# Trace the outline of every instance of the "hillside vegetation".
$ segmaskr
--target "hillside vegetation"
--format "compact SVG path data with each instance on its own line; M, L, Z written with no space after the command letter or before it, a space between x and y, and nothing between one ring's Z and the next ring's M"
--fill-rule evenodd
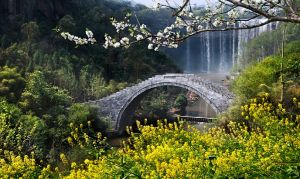
M250 53L243 63L246 68L231 82L231 88L237 99L226 112L219 116L219 120L214 127L199 131L182 121L170 123L166 120L158 120L156 125L147 125L149 121L137 122L138 132L133 132L132 126L127 128L129 137L120 148L113 148L107 143L106 132L110 126L107 118L97 115L97 109L80 103L89 100L101 98L134 83L159 73L178 72L178 68L162 53L146 50L145 44L138 44L128 49L117 49L104 50L101 45L77 47L59 37L55 29L59 28L77 35L84 33L84 27L93 30L99 43L103 42L104 33L112 29L108 22L111 16L120 17L131 10L136 10L138 14L145 15L144 20L154 22L148 16L154 12L141 5L133 7L127 2L120 1L88 0L61 1L53 0L22 2L14 15L8 15L4 7L6 1L0 1L0 12L5 18L0 18L0 178L300 178L300 43L296 38L299 34L296 26L287 27L290 35L284 47L284 56L280 56L280 48L274 41L279 38L265 38L269 34L264 34L260 40L255 39L248 44L246 54ZM183 111L187 101L182 92L171 91L178 95L175 100L166 94L165 88L152 91L152 95L145 98L136 112L136 116L150 115L154 117L163 116L171 105ZM254 54L262 43L272 50L267 50L264 56ZM175 102L169 103L168 98ZM280 34L277 30L273 34Z

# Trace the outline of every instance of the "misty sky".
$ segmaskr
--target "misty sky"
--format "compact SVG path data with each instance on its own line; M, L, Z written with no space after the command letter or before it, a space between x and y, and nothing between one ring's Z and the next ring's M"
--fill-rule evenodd
M153 0L133 0L134 2L144 4L150 7L151 6L153 6L154 2ZM207 1L209 2L209 1L213 2L214 0L192 0L191 3L194 4L201 5L206 4ZM170 0L172 3L172 1L177 3L181 3L183 1L181 0ZM160 1L164 2L161 0L160 0Z

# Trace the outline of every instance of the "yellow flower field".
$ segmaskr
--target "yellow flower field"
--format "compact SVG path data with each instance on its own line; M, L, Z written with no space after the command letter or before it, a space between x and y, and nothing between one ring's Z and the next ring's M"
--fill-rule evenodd
M227 126L223 127L214 127L205 132L202 132L187 126L183 122L175 123L166 123L163 121L158 121L158 126L143 126L138 123L140 133L131 133L131 137L128 141L124 143L124 147L117 150L113 150L95 160L90 160L86 159L83 164L69 163L71 169L60 174L59 171L43 169L37 172L39 168L34 161L26 156L23 158L10 154L10 160L1 159L0 177L4 178L20 176L25 178L36 177L33 173L43 176L65 178L288 178L298 178L300 175L300 135L299 124L300 120L299 109L299 102L294 98L294 112L289 112L280 104L274 105L268 101L267 96L260 99L253 99L250 104L242 105L242 114L244 118L239 122L229 122Z

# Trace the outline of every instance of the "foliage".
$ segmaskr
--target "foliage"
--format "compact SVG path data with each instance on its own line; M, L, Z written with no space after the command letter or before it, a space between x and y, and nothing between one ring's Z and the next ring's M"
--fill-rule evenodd
M112 31L112 27L109 23L110 17L114 16L121 17L129 10L135 8L130 6L130 3L121 1L97 1L89 0L85 1L78 0L70 2L62 2L44 1L40 2L34 1L26 3L22 1L18 4L23 10L6 21L2 19L0 21L0 35L1 42L0 51L0 66L6 66L17 68L24 78L26 73L30 73L36 70L42 71L50 78L46 78L47 82L54 85L69 91L69 95L77 102L96 99L100 98L123 88L128 83L134 83L140 79L145 79L159 73L175 72L179 69L173 64L171 60L161 53L152 53L145 50L145 44L138 45L128 50L112 50L106 51L100 46L89 46L74 48L74 46L61 38L54 29L58 29L82 35L82 26L97 32L94 35L100 43L104 40L98 37L103 37L105 32ZM2 16L6 18L9 16L4 9ZM145 7L136 7L142 11ZM116 32L114 35L119 36ZM6 3L2 5L5 7Z
M60 139L64 144L64 148L60 147L58 168L54 169L47 165L42 169L34 160L26 156L22 157L3 151L7 154L1 156L1 166L0 175L11 176L29 176L33 178L49 176L54 177L77 178L118 178L122 177L149 178L200 178L222 178L226 177L233 178L249 177L286 178L299 178L299 174L300 142L299 144L300 104L299 99L293 98L287 109L282 103L272 103L269 94L265 93L259 98L253 99L241 106L241 119L236 122L229 122L223 127L214 127L206 131L200 131L186 126L184 122L174 123L169 123L158 121L158 126L142 126L137 122L140 133L133 133L128 129L131 136L121 149L107 152L100 146L105 146L105 141L101 140L101 134L92 134L91 126L93 117L87 112L88 108L77 105L72 106L69 110L67 125L61 126L67 133L65 138ZM2 101L1 121L12 120L22 112L12 105ZM6 157L8 153L11 157Z
M241 57L238 57L241 59L239 68L242 69L251 63L259 61L266 57L270 55L277 54L281 54L282 49L283 31L285 31L285 42L283 43L287 43L285 47L285 53L300 52L298 48L297 42L300 38L299 34L300 30L300 28L299 24L293 24L289 23L291 24L279 24L277 29L273 30L274 31L265 32L261 34L257 37L252 39L248 42L246 43Z
M15 68L10 68L6 66L2 68L0 66L0 96L5 97L8 101L13 102L17 102L20 98L22 92L25 87L25 80L21 75Z
M299 141L299 120L300 104L297 99L293 99L294 109L298 113L288 113L286 109L280 104L271 104L266 94L265 96L259 99L255 99L251 102L242 106L243 113L243 117L246 123L252 123L251 128L244 123L230 122L226 129L217 127L211 129L207 132L202 132L195 130L185 130L184 124L169 124L158 121L158 127L148 126L141 126L138 124L141 134L131 133L132 137L124 147L116 152L103 157L96 161L86 160L84 164L74 167L67 178L81 177L116 178L122 177L151 178L203 178L221 178L225 177L240 178L248 177L287 178L287 177L296 178L300 176L299 171L300 144Z
M237 77L237 79L233 81L232 88L233 92L243 99L248 99L257 95L257 93L261 91L260 85L263 84L270 86L274 83L277 82L280 68L280 57L268 57L265 59L260 63L250 66L243 71L241 75Z
M285 55L283 59L278 55L271 56L267 57L260 62L253 64L249 66L233 81L231 86L234 93L242 100L244 100L255 97L258 93L263 92L267 92L271 93L271 97L278 100L280 95L280 81L281 61L283 64L283 77L285 84L285 89L293 88L294 86L299 84L299 69L300 71L299 61L300 55L297 49L298 43L297 41L287 44L285 51ZM297 95L297 94L287 91L285 94L285 99Z
M18 2L16 14L9 14L6 8L7 3L0 2L0 31L0 110L0 144L1 150L8 150L19 156L20 162L25 162L25 155L33 157L38 165L45 166L50 163L53 167L57 167L62 171L68 171L71 164L67 166L59 159L62 152L69 162L82 162L86 159L97 159L108 148L103 139L108 126L107 119L98 115L98 109L75 103L101 98L124 88L130 83L135 83L141 79L145 79L155 74L178 71L177 67L162 53L153 53L146 51L144 43L127 50L112 50L106 51L100 46L89 46L76 48L58 36L56 29L69 30L75 33L82 34L82 27L86 27L94 31L99 30L94 35L99 38L112 29L108 19L112 16L121 16L132 8L128 2L118 1L110 1L76 0L71 2L57 1L42 1ZM5 158L6 166L11 164L10 158ZM136 7L142 9L146 7ZM10 177L15 177L13 173Z
M0 18L0 34L5 34L0 37L0 153L0 178L128 178L248 178L262 177L269 178L299 178L300 148L299 138L300 108L299 98L288 101L293 96L299 97L299 74L300 68L298 46L298 42L287 44L284 62L284 78L286 82L285 104L276 103L280 84L279 77L281 57L276 56L268 57L262 62L246 69L233 85L234 91L245 100L259 94L263 97L254 99L241 106L236 106L229 118L234 119L237 115L239 120L227 123L220 127L215 127L202 132L186 126L184 122L174 123L158 122L157 126L142 126L137 122L140 133L133 133L128 129L131 136L121 149L110 150L105 138L100 132L104 133L108 126L105 120L97 115L98 109L72 102L100 98L123 88L129 84L159 73L179 71L164 55L158 52L147 52L144 43L136 44L126 50L118 49L105 51L99 46L88 46L75 48L58 37L55 31L50 30L56 27L82 35L81 27L87 27L92 30L97 30L95 37L103 36L105 32L113 30L108 20L112 16L121 17L133 8L127 2L111 1L76 0L68 3L61 1L41 1L37 6L35 1L25 3L20 1L19 5L23 8L19 15ZM180 94L176 99L172 98L163 91L155 90L154 94L143 100L140 111L145 114L164 116L171 106L184 110L186 98ZM170 12L161 10L159 15L142 6L136 6L137 14L145 18L147 14L160 16ZM265 40L254 45L255 49L263 44L270 48L269 44ZM169 15L162 23L166 24L172 19ZM294 26L288 30L298 32L299 28ZM0 14L5 13L0 2ZM143 19L153 24L153 19ZM123 34L114 33L114 38ZM171 32L166 28L166 34ZM104 39L98 39L101 44ZM264 94L267 90L270 94Z
M279 27L281 28L275 30L262 33L262 34L246 43L243 51L241 57L238 57L241 59L240 63L238 67L240 70L248 66L246 65L257 62L263 59L268 56L275 54L279 54L281 46L282 38L282 27Z
M104 120L99 118L97 114L97 109L92 108L81 104L72 104L71 97L66 94L66 91L47 83L44 74L39 71L35 71L28 76L26 86L22 92L21 99L16 103L20 106L8 103L6 99L1 98L0 109L0 130L1 134L0 139L0 146L2 150L8 150L13 152L22 156L32 154L34 154L36 159L41 160L45 160L51 163L57 163L57 159L60 152L69 151L71 156L75 150L79 145L72 145L68 143L68 138L72 130L76 130L69 126L70 123L77 128L77 133L79 127L81 132L81 133L76 136L86 136L76 140L81 142L81 141L88 137L93 142L95 141L94 137L97 136L95 131L104 132L108 126ZM95 158L96 149L99 149L94 145L103 146L96 143L86 149L85 155L82 149L81 152L86 157ZM16 69L12 69L5 67L6 71L1 72L6 78L9 71L16 73ZM22 90L22 88L15 88L18 90ZM79 154L77 158L81 158Z
M20 154L31 154L31 152L35 153L39 158L44 153L43 149L45 145L45 140L47 129L45 123L38 118L34 116L30 115L23 115L20 109L14 105L8 103L2 99L0 103L0 121L1 119L0 128L0 134L1 132L0 141L0 146L2 150L8 150L13 151Z
M21 32L25 37L25 39L31 41L38 37L39 33L39 27L37 23L33 21L26 23L23 24L21 28Z
M183 94L181 94L177 96L174 103L173 107L177 108L178 110L179 108L179 114L184 115L186 111L186 107L188 103L186 96Z
M6 151L1 151L0 156L1 156L0 163L0 177L3 178L36 178L40 175L41 167L35 163L37 162L32 158L26 155L27 156L21 157L16 155L12 152Z
M135 121L135 119L141 119L148 118L150 122L154 122L155 125L157 119L160 118L171 118L173 117L169 115L173 107L174 108L182 109L182 111L178 111L180 115L184 114L187 101L180 101L182 100L186 100L185 95L183 94L187 93L187 90L181 88L169 86L166 87L161 87L153 89L152 90L147 92L146 95L139 97L141 98L136 110L135 111L135 115L133 121Z
M39 116L42 116L42 114L50 114L51 111L55 112L53 111L60 110L56 108L63 108L69 106L71 102L71 97L69 97L66 93L66 91L62 90L57 87L53 86L50 86L46 81L44 76L42 72L38 71L37 71L33 73L28 77L26 88L22 94L22 98L20 104L25 111L31 111L35 114Z
M111 80L107 83L101 74L90 74L87 70L86 68L83 68L80 73L79 83L78 84L85 94L83 96L83 100L85 101L88 99L98 99L107 96L112 93L114 93L120 90L121 90L127 86L127 82L119 82L119 83L114 80Z
M137 16L139 17L139 21L144 23L145 24L152 30L157 33L158 32L169 24L175 21L175 18L172 17L171 12L170 10L165 8L157 10L158 11L153 11L153 9L146 8L137 12Z
M70 15L66 15L60 19L58 23L58 27L62 28L63 29L67 29L65 30L70 31L75 28L76 24L74 18Z
M168 95L166 91L157 89L154 89L154 90L150 92L150 94L143 98L141 102L140 103L139 108L136 113L138 113L137 116L142 117L146 116L149 118L153 118L155 119L161 117L166 116L168 112L169 106L167 96L168 98Z
M111 18L111 24L115 27L115 31L120 35L117 37L106 34L104 35L105 41L103 47L107 48L112 47L116 48L121 47L129 48L130 45L145 41L148 45L148 49L158 51L159 47L177 48L180 43L191 37L207 32L236 30L253 29L274 22L292 23L299 24L300 20L299 15L296 13L300 3L297 1L291 3L266 1L258 1L250 0L244 1L230 0L215 2L217 3L206 2L206 5L199 8L192 7L192 0L186 0L178 4L177 3L173 3L169 0L165 0L164 2L155 2L155 9L157 10L164 9L160 12L167 12L166 19L167 21L171 15L174 20L165 24L158 30L149 28L144 22L140 23L138 19L132 23L132 19L137 19L135 12L126 14L122 20L115 17ZM77 44L78 38L71 38L74 36L67 33L69 40L74 42ZM62 36L65 36L66 32L62 32ZM135 18L131 18L133 14ZM154 18L159 20L161 18Z
M291 42L287 44L286 44L284 52L287 53L296 53L296 52L300 53L300 41L293 41Z
M28 55L27 49L25 44L19 45L15 43L5 49L1 49L0 47L0 65L3 66L14 67L18 69L18 70L22 69L22 70L26 69L26 67L30 62L29 53Z

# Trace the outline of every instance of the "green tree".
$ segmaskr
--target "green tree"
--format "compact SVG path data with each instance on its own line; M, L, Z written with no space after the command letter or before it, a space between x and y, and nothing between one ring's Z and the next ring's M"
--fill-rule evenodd
M186 111L186 107L188 103L186 96L184 94L180 94L176 97L173 107L179 109L179 114L184 115L185 115Z
M2 67L0 67L0 96L4 97L10 102L17 102L20 98L21 94L23 91L25 87L25 80L21 75L21 74L17 72L16 68L10 68L6 66Z
M33 151L37 158L42 158L45 153L46 145L46 141L47 128L42 120L37 117L30 115L24 115L18 107L5 101L4 99L0 99L0 148L4 150L14 151L15 153L19 153L23 155L27 154L28 156Z
M258 63L245 69L239 77L235 80L233 82L232 88L235 94L236 94L243 99L250 99L251 97L255 97L261 90L260 85L265 84L263 85L272 86L273 83L277 82L279 76L278 76L280 68L280 57L269 57L265 59L260 63Z
M59 88L55 86L51 86L51 85L47 83L45 77L41 71L36 71L32 73L31 73L28 78L25 90L22 94L21 98L20 105L25 111L31 111L35 114L41 117L41 116L45 114L54 115L60 110L64 109L71 104L71 98L67 93L66 91Z
M7 48L0 51L0 66L4 66L15 67L20 71L24 71L30 62L31 59L27 48L25 44L19 44L15 43L13 44Z
M94 74L90 80L90 87L88 92L89 94L89 96L91 96L95 98L100 98L105 96L110 93L109 92L107 88L106 87L106 82L104 78L103 78L101 74Z
M31 41L32 41L38 37L39 35L39 24L38 26L37 22L31 21L27 23L24 23L21 28L21 32L24 36L26 40Z
M140 103L139 108L137 111L137 116L144 117L148 117L157 119L166 117L170 106L168 103L167 97L167 93L166 92L159 89L155 89L149 93Z
M75 29L76 25L74 18L70 15L65 15L65 16L61 18L58 22L58 27L65 31L71 31Z

